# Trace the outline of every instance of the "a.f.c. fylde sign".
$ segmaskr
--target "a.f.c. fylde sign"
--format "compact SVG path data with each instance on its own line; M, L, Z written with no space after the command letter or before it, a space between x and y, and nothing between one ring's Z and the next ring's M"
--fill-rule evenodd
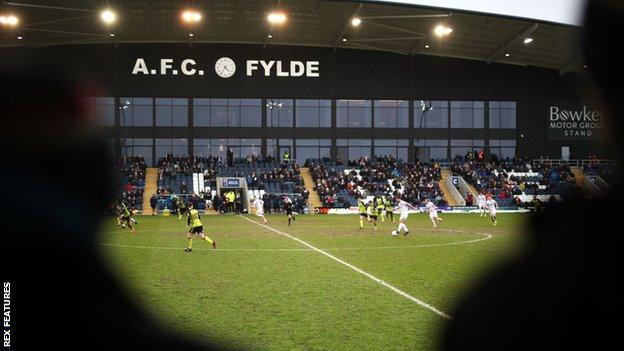
M216 75L222 78L229 78L237 74L237 70L247 77L259 76L272 77L300 77L313 78L320 77L320 66L319 61L292 61L249 59L245 60L241 71L234 60L228 57L221 57L215 61L213 65L205 66L194 59L188 58L180 60L176 60L169 58L163 58L155 62L148 62L143 58L137 58L132 68L131 75L159 76L179 75L184 76L202 76L213 73L209 70L213 68Z

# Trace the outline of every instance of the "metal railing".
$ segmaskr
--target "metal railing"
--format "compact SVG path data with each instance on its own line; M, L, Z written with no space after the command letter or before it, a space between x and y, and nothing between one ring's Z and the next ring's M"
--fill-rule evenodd
M530 164L544 163L548 163L554 165L584 166L590 164L594 165L617 166L618 161L613 159L571 159L567 160L561 159L547 159L542 158L538 159L532 159Z

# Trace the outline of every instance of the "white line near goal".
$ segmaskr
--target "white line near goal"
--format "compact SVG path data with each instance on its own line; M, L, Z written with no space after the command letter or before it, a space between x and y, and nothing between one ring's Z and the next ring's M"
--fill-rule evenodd
M238 216L250 222L296 241L309 248L328 257L337 262L365 276L377 283L412 301L422 307L425 308L446 319L451 319L451 316L431 305L405 292L361 269L345 261L298 238L284 232L275 229L271 227L257 222L243 216Z

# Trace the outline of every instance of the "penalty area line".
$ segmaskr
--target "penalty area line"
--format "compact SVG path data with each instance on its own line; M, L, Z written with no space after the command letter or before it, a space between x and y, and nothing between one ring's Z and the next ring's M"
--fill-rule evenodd
M331 254L308 243L296 237L268 226L239 215L243 219L259 226L296 241L305 246L361 274L381 285L404 297L420 306L433 312L439 316L446 319L453 319L450 315L423 301L399 289L379 278Z

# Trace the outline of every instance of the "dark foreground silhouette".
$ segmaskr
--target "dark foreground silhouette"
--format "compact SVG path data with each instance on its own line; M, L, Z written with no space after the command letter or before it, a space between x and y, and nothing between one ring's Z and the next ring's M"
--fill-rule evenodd
M622 256L622 186L617 184L606 199L573 199L533 219L530 228L530 244L524 254L492 272L459 304L453 314L455 318L449 325L443 336L442 350L601 350L612 349L622 342L618 320L622 310L621 268ZM624 114L624 64L609 38L621 38L624 33L621 25L624 19L624 2L607 0L590 0L587 8L583 41L583 50L586 62L596 85L594 92L602 101L602 110L606 113L612 134L611 147L617 148L617 154L622 156L622 118Z

